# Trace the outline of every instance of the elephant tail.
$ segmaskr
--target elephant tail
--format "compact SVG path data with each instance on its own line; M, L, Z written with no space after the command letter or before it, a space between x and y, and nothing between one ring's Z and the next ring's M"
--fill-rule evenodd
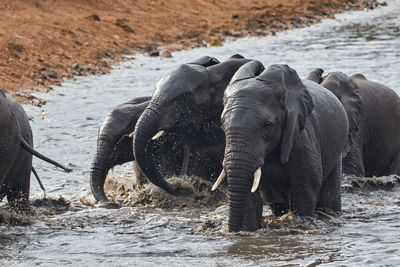
M43 191L46 192L46 191L41 181L39 176L33 166L31 170L32 172L36 178L36 179L40 186Z
M33 155L49 163L62 169L68 173L72 171L72 169L70 169L55 161L43 155L35 150L21 137L21 146L27 151Z

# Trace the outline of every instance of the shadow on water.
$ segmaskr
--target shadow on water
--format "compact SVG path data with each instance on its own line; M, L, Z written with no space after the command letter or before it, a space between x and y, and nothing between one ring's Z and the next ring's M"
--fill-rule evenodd
M174 53L172 58L150 58L139 55L134 59L122 63L106 75L86 77L68 81L51 93L39 95L48 102L43 108L26 106L27 113L31 116L36 148L44 154L67 164L75 170L69 174L61 173L47 164L35 159L33 163L47 190L48 198L43 198L39 186L32 181L31 199L34 215L26 217L8 213L1 215L6 206L1 207L0 216L5 222L0 225L0 265L34 266L75 265L123 266L130 264L144 266L200 266L238 266L339 266L377 265L396 266L400 261L400 188L396 177L372 178L368 180L351 177L343 182L343 211L340 216L319 212L317 218L299 219L291 214L278 218L273 217L266 207L263 212L263 228L254 233L231 234L227 232L228 211L224 186L214 194L209 193L210 184L191 179L175 178L175 182L184 187L185 197L177 199L167 195L155 187L148 186L135 190L131 179L134 175L131 164L121 165L107 183L109 196L122 208L108 209L95 206L89 187L90 163L95 151L97 130L108 109L135 96L150 95L156 82L179 64L208 54L222 60L236 53L259 60L266 65L277 63L289 63L303 78L312 68L321 67L327 72L339 70L347 74L362 72L368 79L380 82L400 92L400 52L399 48L400 38L400 1L389 1L389 5L370 12L357 12L339 15L336 20L328 20L308 28L279 33L275 36L260 38L246 38L228 43L222 47L212 47ZM43 111L47 114L44 120L39 119Z

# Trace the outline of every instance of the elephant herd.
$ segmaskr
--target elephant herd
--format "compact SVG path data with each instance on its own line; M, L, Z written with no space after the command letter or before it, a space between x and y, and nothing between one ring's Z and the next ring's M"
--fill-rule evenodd
M254 231L261 227L262 203L267 203L275 215L279 216L291 211L300 216L313 216L317 209L341 211L341 182L343 173L364 176L400 174L400 98L393 90L383 85L369 81L361 74L348 76L340 72L332 72L323 76L323 69L314 69L305 79L301 79L295 70L286 65L272 65L266 68L261 62L235 55L222 62L215 58L206 56L186 64L182 64L159 81L152 96L135 98L114 108L108 112L98 131L97 148L92 164L90 176L90 187L97 202L109 203L104 190L104 184L108 172L113 166L133 161L138 183L148 180L173 195L179 196L179 189L167 181L168 176L197 176L214 183L213 190L226 181L229 197L229 231L235 232L243 230ZM7 195L9 202L13 202L15 193L29 196L29 176L32 169L31 154L20 148L22 142L32 149L32 136L28 123L24 134L21 126L0 128L0 161L1 195ZM2 95L0 124L10 125L27 114L14 116L7 108L7 96ZM9 151L16 151L14 156L19 164L15 172Z
M313 216L317 208L341 211L341 187L342 173L363 176L400 174L400 99L394 91L380 84L369 81L360 73L350 77L340 72L332 72L323 77L323 69L315 69L304 80L300 79L295 70L286 65L273 65L266 68L258 61L235 55L223 62L211 57L204 57L189 63L181 65L159 81L151 97L136 98L118 106L109 112L99 130L96 154L93 161L90 182L92 191L97 201L108 202L104 189L104 183L108 170L118 164L133 161L137 176L148 180L173 195L179 195L179 189L167 182L166 177L173 175L195 175L215 183L212 190L216 189L226 177L229 195L229 231L249 230L253 231L261 227L262 202L268 203L274 214L278 216L292 211L301 216Z

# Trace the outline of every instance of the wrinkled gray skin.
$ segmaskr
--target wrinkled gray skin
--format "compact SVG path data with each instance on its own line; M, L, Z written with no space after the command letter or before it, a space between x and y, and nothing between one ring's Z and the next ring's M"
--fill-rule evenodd
M322 78L323 69L314 69L307 78L320 84L335 94L342 103L347 113L350 127L348 144L344 152L343 165L343 172L362 177L366 176L368 177L395 174L400 175L400 123L400 98L393 90L383 85L367 80L363 75L359 74L348 76L340 72L332 72Z
M341 179L341 152L345 145L348 133L348 126L346 114L342 105L332 93L312 81L301 81L295 70L285 65L272 65L266 71L260 62L252 61L241 67L232 79L224 94L224 109L222 115L222 123L226 138L226 143L223 166L227 173L229 197L229 231L234 232L244 230L253 231L261 227L262 203L259 190L262 191L274 214L278 216L291 211L300 216L313 216L317 208L324 208L336 211L341 211L340 183ZM254 193L250 192L253 182L253 174L261 166L261 183Z
M222 168L222 162L225 138L220 126L220 115L223 109L222 102L223 93L231 78L239 67L249 61L239 55L235 55L220 64L215 58L211 64L202 64L200 59L196 63L183 64L159 81L153 94L149 104L138 120L134 133L133 142L133 150L136 161L147 178L153 183L168 192L175 195L179 195L179 188L175 188L166 181L164 176L160 172L149 150L153 141L152 137L161 130L165 131L167 136L173 134L179 135L185 146L184 158L182 170L186 175L197 175L209 180L215 180Z
M14 99L5 95L1 90L0 93L0 181L0 200L6 195L10 206L19 211L29 211L29 205L30 175L32 168L32 154L61 168L68 172L72 171L71 170L42 155L33 149L33 141L32 132L27 115L21 105Z
M98 131L97 148L96 153L93 159L90 177L90 183L92 192L96 200L100 202L107 202L108 200L104 192L104 184L108 171L113 167L134 160L131 147L132 147L132 139L128 136L133 130L140 115L148 104L150 97L140 97L129 100L125 103L119 105L108 112ZM140 170L136 168L134 168L139 177L141 174Z
M132 138L128 136L135 131L135 127L139 118L149 104L151 97L138 97L119 105L108 112L103 122L99 128L96 153L93 159L92 164L90 180L91 189L95 199L99 202L109 202L104 192L104 184L108 171L113 167L127 162L134 161L134 167L138 182L142 182L147 179L139 167L133 153L132 146ZM157 168L161 176L165 177L173 175L188 174L187 161L184 157L188 158L190 153L188 151L190 146L197 146L204 147L207 145L199 141L190 143L180 134L174 133L169 133L150 143L146 148L146 153L145 158L149 157L153 160L154 168ZM217 59L205 56L189 64L204 66L210 66L218 63ZM201 170L202 166L191 166Z

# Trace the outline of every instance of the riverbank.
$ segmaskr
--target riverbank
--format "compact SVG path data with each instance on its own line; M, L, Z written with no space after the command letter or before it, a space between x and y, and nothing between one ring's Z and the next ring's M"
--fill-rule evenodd
M22 101L41 103L31 95L32 91L50 91L53 85L59 85L64 79L76 76L102 73L110 69L112 65L122 60L122 55L138 52L155 56L170 57L173 51L201 46L222 45L225 38L236 38L248 35L269 35L279 31L306 26L317 22L324 18L333 17L335 13L345 10L372 9L378 5L376 1L350 0L340 0L316 1L310 0L248 0L196 1L171 0L167 1L159 0L148 1L142 0L120 0L117 4L111 0L66 1L68 0L55 1L37 0L24 1L4 0L0 4L0 88Z

